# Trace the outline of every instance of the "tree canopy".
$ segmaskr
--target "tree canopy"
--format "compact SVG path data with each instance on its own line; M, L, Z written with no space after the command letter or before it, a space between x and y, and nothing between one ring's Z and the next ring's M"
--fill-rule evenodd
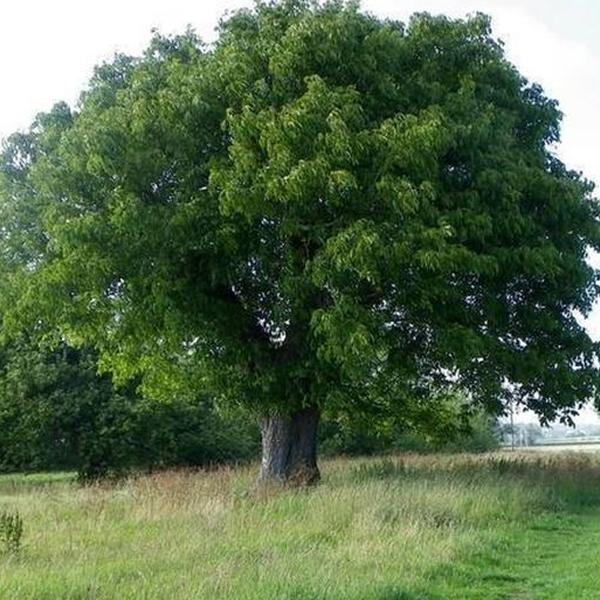
M191 32L168 38L156 35L142 58L120 56L98 68L75 109L61 103L37 118L29 131L8 138L2 156L0 191L2 298L5 330L31 324L73 344L92 343L100 354L102 366L123 381L140 376L145 393L158 396L198 390L255 407L260 413L287 413L334 404L349 410L372 410L384 393L400 403L421 391L456 385L497 411L511 397L547 419L568 415L598 390L597 348L576 318L588 314L598 293L598 274L586 261L587 250L600 247L597 204L590 181L565 167L555 154L561 116L557 103L528 81L505 58L502 45L492 35L489 17L478 14L462 21L416 13L407 25L364 14L355 3L261 2L222 21L216 43L206 46Z

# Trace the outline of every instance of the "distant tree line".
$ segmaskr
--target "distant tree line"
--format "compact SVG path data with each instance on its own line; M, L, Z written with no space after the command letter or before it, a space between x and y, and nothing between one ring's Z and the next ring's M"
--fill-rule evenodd
M169 465L200 465L249 458L257 453L258 434L256 426L247 419L220 414L206 396L157 402L144 399L132 383L116 390L109 376L97 374L96 355L89 349L76 350L63 344L54 350L41 349L23 338L2 348L0 371L0 469L7 471L25 471L55 469L77 470L81 478L87 479L125 471L134 467L151 469Z
M156 469L172 466L202 466L251 460L259 457L260 439L256 417L246 410L220 407L216 401L206 396L182 396L163 401L145 399L132 383L116 388L109 376L98 373L96 354L90 348L75 349L63 344L52 350L39 345L37 340L24 335L0 347L0 471L74 470L85 480L137 469ZM457 399L447 399L435 405L435 411L414 401L411 415L394 415L390 401L382 414L357 416L353 420L342 414L327 413L322 426L321 441L324 452L330 454L366 454L396 450L429 451L444 449L486 450L497 444L492 420L482 415L465 412ZM417 417L424 419L417 427Z

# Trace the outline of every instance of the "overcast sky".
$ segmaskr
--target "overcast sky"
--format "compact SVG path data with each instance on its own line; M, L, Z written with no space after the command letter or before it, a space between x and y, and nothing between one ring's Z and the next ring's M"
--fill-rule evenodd
M153 27L164 33L181 32L189 23L207 42L214 38L214 28L224 11L251 5L251 1L233 0L0 0L0 138L27 127L37 112L49 109L56 101L65 100L73 105L90 76L94 65L109 58L117 51L138 55L147 44ZM587 177L600 184L600 60L600 1L594 0L363 0L362 8L380 16L404 20L416 10L461 17L476 10L492 15L495 34L505 42L508 57L526 77L541 84L549 95L559 100L564 117L559 155L571 167L583 171ZM600 340L600 307L587 322L591 335Z

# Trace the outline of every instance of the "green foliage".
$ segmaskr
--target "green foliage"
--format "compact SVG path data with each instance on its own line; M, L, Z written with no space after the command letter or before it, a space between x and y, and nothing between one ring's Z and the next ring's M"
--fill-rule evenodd
M131 435L131 415L137 399L131 391L115 392L109 379L96 375L95 356L90 350L76 351L64 345L53 351L38 347L34 342L23 337L17 341L3 346L0 367L0 465L3 470L39 470L53 468L75 468L84 476L98 476L125 465L127 461Z
M402 403L403 410L399 415L396 404L392 399L387 406L381 406L375 414L350 414L346 412L324 415L320 433L320 446L325 454L369 455L403 451L416 452L482 452L497 449L499 445L499 437L496 431L495 419L479 408L472 406L459 396L455 395L446 396L438 392L425 402Z
M258 428L252 415L240 409L222 412L209 398L175 398L159 401L143 398L130 386L116 390L109 378L96 373L96 355L88 349L76 350L63 345L54 351L41 347L33 340L24 336L2 347L0 365L0 471L76 470L81 481L123 473L133 468L152 469L174 466L196 466L243 461L256 457L259 451ZM461 397L438 395L402 403L403 410L400 414L396 403L382 396L376 410L353 413L342 411L325 413L320 434L321 447L326 454L368 454L401 450L428 451L445 449L485 450L493 447L491 438L486 445L476 444L490 429L489 418L465 412L466 405Z
M492 37L489 18L479 14L462 21L418 13L407 25L362 14L354 3L262 2L223 21L217 43L207 48L190 32L174 38L156 37L142 58L121 57L99 68L74 111L62 103L36 120L30 131L7 139L0 164L0 290L4 328L38 327L48 337L96 347L103 367L121 381L139 378L144 395L162 398L208 396L257 409L292 410L309 403L350 412L376 410L383 393L400 407L425 390L457 386L497 411L509 395L546 419L569 416L598 390L597 349L574 316L588 313L598 294L597 273L585 260L588 247L599 248L598 208L589 181L566 168L551 151L559 136L560 110L537 85L528 83L504 57L502 46Z
M23 521L18 512L14 513L4 512L0 512L0 548L4 553L15 554L20 551L23 532Z
M40 347L31 340L23 339L3 346L0 364L0 471L35 471L53 469L76 469L81 479L90 479L121 472L133 467L153 468L174 465L205 465L218 462L244 460L255 456L257 451L257 428L246 415L221 415L212 403L204 399L174 399L169 402L153 402L141 398L131 386L116 390L108 377L96 374L96 355L88 349L76 350L64 346L52 351Z
M223 413L217 409L210 400L203 398L194 400L173 400L168 402L140 401L135 413L135 432L133 438L132 450L138 465L154 468L169 466L202 466L247 461L256 457L259 451L259 441L258 426L252 416L241 410Z

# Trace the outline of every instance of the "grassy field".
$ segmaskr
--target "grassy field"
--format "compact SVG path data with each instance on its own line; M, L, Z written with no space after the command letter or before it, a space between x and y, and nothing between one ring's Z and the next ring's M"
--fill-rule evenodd
M323 461L323 483L313 490L256 492L253 487L254 469L225 469L213 472L169 472L135 478L117 484L80 487L66 475L0 476L0 511L19 511L24 521L23 547L19 553L0 555L0 598L15 599L310 599L410 600L425 599L600 599L600 454L523 455L498 454L486 456L400 456L392 458Z

